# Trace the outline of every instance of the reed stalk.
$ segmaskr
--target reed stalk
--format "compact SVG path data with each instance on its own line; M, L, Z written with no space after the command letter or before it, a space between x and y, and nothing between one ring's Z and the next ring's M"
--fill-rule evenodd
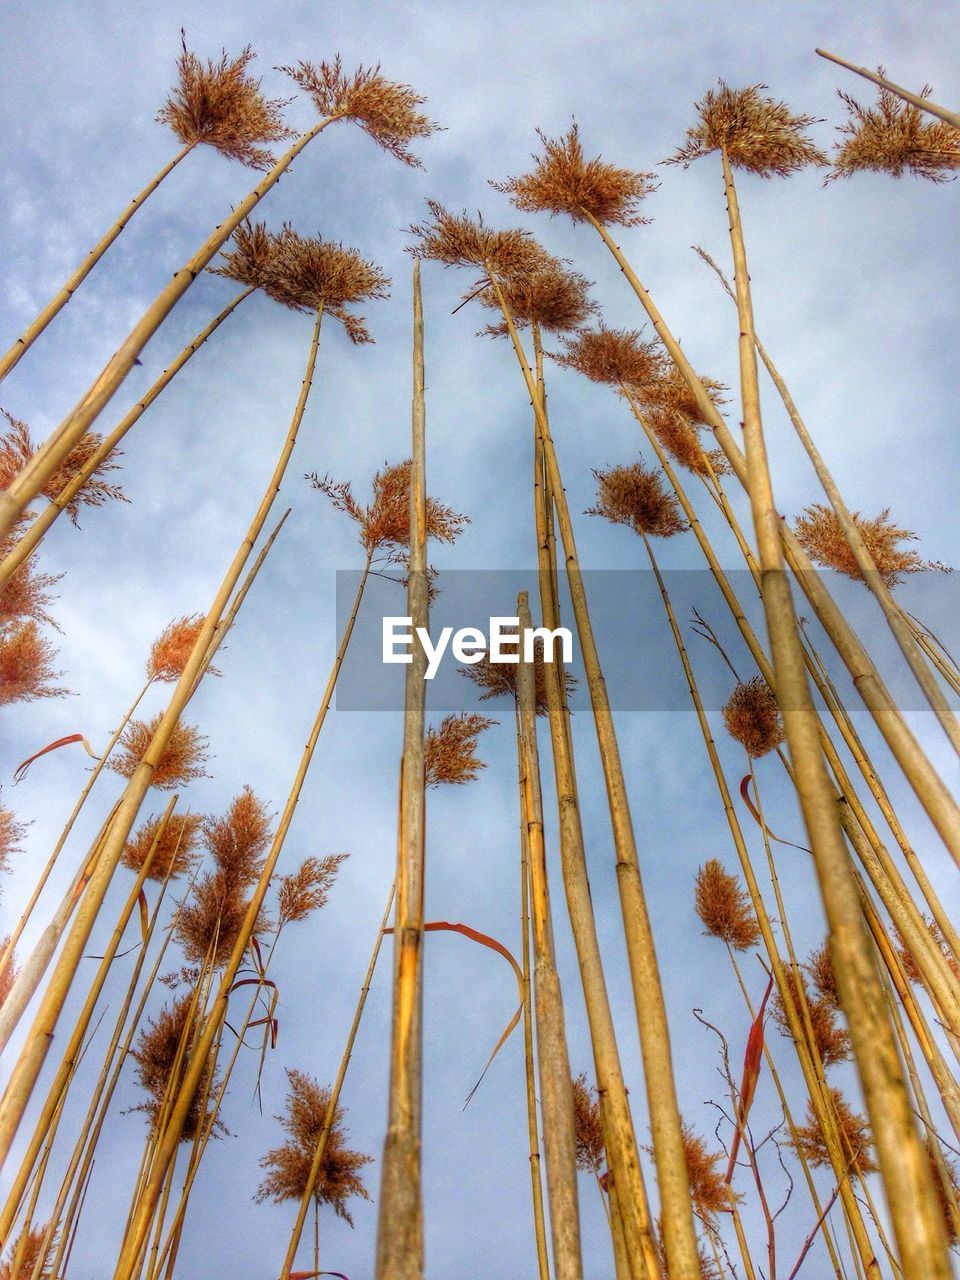
M306 406L316 360L322 314L318 310L303 384L294 415L272 476L252 522L231 563L200 630L191 655L184 668L147 751L126 786L105 839L103 849L34 1022L32 1032L12 1074L0 1106L0 1161L6 1157L31 1095L71 983L124 846L151 781L156 766L194 689L197 676L209 662L209 651L217 627L271 509L291 455Z
M38 450L28 465L0 497L0 538L10 529L17 518L40 492L45 481L82 437L122 383L150 338L233 233L311 141L338 117L328 116L321 119L302 135L253 189L216 228L184 266L177 271L124 340L116 352L78 403Z
M693 1273L699 1264L670 1049L669 1027L640 871L637 848L614 723L591 624L572 525L547 417L500 283L487 263L487 272L515 350L537 420L563 547L571 596L596 726L616 849L618 886L644 1065L644 1073L663 1216L667 1265L680 1274Z
M12 370L33 343L69 301L76 290L117 238L146 200L197 144L189 143L173 156L135 197L85 258L59 291L0 359L0 382Z
M383 1154L376 1259L376 1280L421 1280L423 1273L423 1235L420 1160L422 1046L422 953L424 912L425 836L424 741L426 654L418 639L414 641L406 675L397 862L393 992L388 1125ZM426 500L423 324L419 262L415 262L413 277L413 372L412 461L410 476L410 552L406 607L414 628L428 628L429 587L426 558L427 517Z
M960 864L960 808L917 741L867 653L838 608L806 554L785 521L777 521L786 559L816 614L852 676L854 684L910 784L953 857ZM594 226L642 304L657 333L694 396L704 421L709 425L739 481L747 488L747 461L709 395L653 301L606 227L585 209L582 215Z
M583 1275L579 1228L573 1098L561 989L556 966L547 874L536 723L536 691L533 665L520 660L517 676L524 786L524 804L530 864L530 895L534 969L534 1005L537 1029L539 1081L554 1267L557 1280L576 1280ZM521 639L533 627L526 592L518 597L519 632Z
M10 551L0 564L0 588L33 552L70 502L89 479L118 446L127 433L154 402L173 378L246 297L255 291L255 286L251 286L238 293L219 314L187 344L179 354L137 403L132 407L118 424L101 442L84 465L57 496L50 501L22 535L15 542Z
M823 49L818 48L814 51L820 56L851 71L896 95L904 101L942 120L960 130L960 114L952 111L933 102L927 97L913 93L865 67L859 66Z
M590 1033L604 1132L604 1142L617 1195L618 1214L614 1214L614 1245L617 1252L617 1221L622 1229L622 1246L633 1280L660 1280L660 1265L604 973L590 889L566 693L561 667L555 663L545 665L545 680L558 811L561 872L580 973ZM534 494L541 610L544 625L552 630L560 625L553 492L545 462L541 420L546 418L546 395L542 375L542 351L537 326L532 331L536 353L541 414L535 414Z

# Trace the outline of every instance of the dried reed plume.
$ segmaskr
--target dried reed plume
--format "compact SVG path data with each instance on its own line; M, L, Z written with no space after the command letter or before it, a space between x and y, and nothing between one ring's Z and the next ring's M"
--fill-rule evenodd
M818 120L814 117L793 115L785 103L761 95L767 85L759 84L735 91L720 80L718 89L710 89L696 106L701 122L687 130L687 143L664 163L688 165L694 160L719 150L725 150L731 165L766 178L774 176L785 177L811 164L826 165L827 157L805 135L805 131Z
M888 588L894 588L906 575L933 570L949 572L949 568L940 562L924 560L915 551L902 549L896 544L917 539L916 534L891 522L889 508L884 508L876 518L868 518L853 512L853 519L860 531L882 579ZM839 519L832 509L819 504L812 504L795 520L794 531L803 548L816 563L858 581L863 581L863 575L843 532Z
M204 623L204 615L198 614L182 616L172 621L152 645L145 671L149 680L170 683L178 681L192 653L195 643ZM221 674L212 666L207 668L207 674Z
M39 1259L43 1256L43 1263L38 1274L41 1280L46 1280L51 1275L50 1264L58 1242L58 1235L56 1231L45 1244L49 1224L27 1228L16 1237L10 1247L7 1259L0 1266L0 1280L27 1280L34 1275ZM18 1265L14 1271L14 1262L25 1235L26 1239Z
M518 686L519 664L492 662L488 654L484 654L477 663L466 665L460 668L461 673L483 690L479 700L484 701L507 695L515 700L519 698ZM547 669L544 660L544 644L542 638L536 637L534 647L535 704L537 716L546 715L548 708L546 679ZM568 697L576 687L577 679L565 670L564 675L565 690ZM555 646L553 662L561 661Z
M313 1159L331 1097L331 1089L319 1086L308 1074L288 1068L289 1090L286 1113L275 1116L290 1139L280 1147L270 1150L260 1161L260 1166L269 1172L255 1194L256 1203L301 1200L308 1188ZM353 1195L369 1200L369 1195L358 1171L371 1162L371 1157L351 1150L346 1145L347 1134L343 1126L344 1109L338 1103L327 1137L323 1159L311 1192L317 1204L331 1204L338 1216L352 1226L353 1221L346 1204Z
M188 871L195 862L202 817L196 814L177 815L169 820L159 838L150 863L148 878L158 881L176 878ZM122 856L123 865L135 872L139 872L151 851L163 819L158 815L146 820L126 843Z
M154 769L151 785L161 790L172 790L197 778L209 776L203 767L208 762L208 740L193 726L180 722L174 727L168 743ZM132 777L150 746L162 716L159 712L149 723L137 719L130 720L118 743L118 754L110 759L108 767L127 779Z
M178 83L157 114L157 121L169 126L183 145L210 145L222 155L254 169L267 170L276 162L273 153L258 144L283 140L294 132L283 124L282 113L289 100L265 99L260 92L260 82L247 75L247 68L256 55L250 46L245 47L237 58L230 60L225 51L218 62L208 60L206 64L186 48L185 35L181 32L182 51L177 61Z
M957 1167L955 1163L945 1152L941 1152L942 1159L951 1188L952 1198L945 1187L939 1164L936 1157L934 1147L935 1138L929 1135L925 1140L925 1146L935 1189L940 1206L949 1245L954 1247L960 1243L956 1214L953 1209L960 1192Z
M180 910L176 935L189 963L198 965L207 956L211 943L216 939L212 960L213 968L220 968L229 960L247 909L247 892L259 877L271 835L271 818L267 808L246 786L234 799L222 818L205 818L202 828L202 842L215 865L195 885L190 898ZM258 939L272 927L261 913L253 933Z
M581 329L574 337L562 339L563 350L552 357L559 365L577 370L592 381L635 388L658 381L664 375L664 354L657 341L644 342L639 331L608 329L602 325L596 330Z
M839 989L828 943L824 942L822 946L813 952L804 968L820 998L831 1008L839 1012L841 1008Z
M310 95L320 115L352 120L382 148L407 165L422 169L422 162L410 152L409 145L414 139L431 136L441 128L416 109L427 101L407 85L390 82L380 75L380 67L360 68L352 75L344 75L339 54L332 63L321 62L318 67L306 61L279 68L293 79L298 86Z
M306 858L297 871L289 874L281 879L278 892L278 929L288 923L301 921L314 911L322 908L327 902L329 893L341 865L349 855L342 853L328 856L322 859L313 856Z
M688 417L678 411L665 408L655 408L646 412L647 422L668 454L681 466L696 475L705 476L712 472L717 475L730 474L731 468L721 450L704 450L698 432Z
M18 821L12 811L0 804L0 873L8 873L10 859L15 855L23 852L21 843L26 833L26 825Z
M464 784L475 780L486 765L475 754L480 734L497 722L477 714L464 712L446 716L438 726L428 728L425 739L425 785L429 787L444 784Z
M411 255L420 260L437 261L449 266L474 267L508 282L511 277L527 275L554 266L557 260L539 245L529 232L519 229L496 231L487 226L479 214L475 221L464 214L454 216L436 201L428 200L427 204L433 223L416 224L408 228L408 233L418 238L420 242L410 247ZM486 273L481 285L487 281Z
M178 1077L182 1078L190 1050L178 1052L183 1037L191 1037L192 1029L188 1021L194 1001L193 991L188 991L163 1008L155 1019L148 1019L148 1025L140 1032L135 1049L130 1049L130 1056L137 1062L136 1081L148 1093L148 1098L131 1109L144 1112L153 1126L159 1119L169 1084L175 1094L179 1085L170 1080L176 1066ZM192 1141L205 1124L212 1121L211 1137L226 1131L220 1120L213 1120L212 1111L208 1110L205 1118L202 1111L205 1098L216 1095L213 1087L216 1077L211 1078L209 1067L194 1093L180 1141Z
M927 930L935 945L940 951L949 967L960 978L960 971L957 960L953 955L936 921L925 915L923 919ZM905 974L910 982L919 985L924 981L922 973L911 950L898 935L899 940L896 947L897 954Z
M542 330L557 333L572 330L583 324L597 309L588 292L592 284L581 275L564 269L557 263L528 274L517 276L504 283L503 292L512 319L519 329L535 323ZM486 327L482 333L492 337L508 336L508 323L504 320ZM481 304L488 308L500 310L500 301L489 289L480 295Z
M70 691L53 683L63 674L54 668L55 649L51 642L40 635L36 621L29 620L0 627L0 706L19 701L32 701L45 698L64 696Z
M0 589L0 629L15 622L28 619L60 629L47 609L53 600L51 589L63 575L52 575L39 572L32 561L26 561ZM16 546L16 537L0 538L0 559L4 559Z
M264 222L251 222L248 217L239 225L215 265L208 268L209 272L252 288L264 288L269 280L269 273L276 251L278 236L268 230Z
M683 1123L682 1128L684 1151L690 1186L691 1194L696 1212L702 1218L712 1220L718 1215L730 1209L729 1188L722 1171L717 1168L723 1157L721 1152L710 1153L704 1141L696 1135L688 1124Z
M878 1167L873 1157L868 1122L862 1115L854 1112L839 1090L831 1089L844 1158L851 1162L850 1177L855 1178L876 1171ZM812 1103L808 1103L807 1124L796 1128L796 1142L791 1141L798 1153L802 1155L812 1167L830 1166L831 1162L827 1144L814 1111Z
M605 1152L599 1100L588 1086L586 1074L582 1073L572 1079L577 1162L579 1170L591 1172L597 1177L601 1175L605 1162Z
M694 426L710 426L702 410L684 377L676 367L671 365L661 377L646 384L641 389L640 399L646 408L667 410L680 414ZM725 385L705 375L697 375L712 403L717 407L725 402L724 393L727 389Z
M312 485L330 499L336 509L345 512L358 526L362 545L371 556L378 552L392 553L391 558L397 561L404 560L410 537L409 509L410 459L397 464L384 466L372 479L373 500L366 508L354 498L350 482L334 482L329 476L319 477L315 472L306 477ZM470 519L428 496L426 503L426 522L427 536L441 542L452 543Z
M710 859L696 872L695 909L708 935L718 938L737 951L746 950L756 945L760 937L760 929L748 895L735 876L727 872L718 860Z
M847 1060L851 1057L851 1045L849 1033L840 1023L838 1010L831 999L821 996L815 999L811 994L804 978L798 979L795 971L789 970L786 974L786 980L794 1004L802 1014L802 999L806 1000L809 1010L810 1022L817 1051L825 1067ZM781 995L777 991L772 1004L772 1018L783 1035L790 1038L791 1033L788 1016Z
M586 221L588 213L599 222L608 225L638 226L649 222L638 211L639 203L655 190L658 185L654 174L628 170L606 163L599 157L585 162L578 125L574 122L567 134L552 140L540 130L536 130L544 150L541 156L534 156L535 167L532 173L490 184L497 190L508 194L516 207L524 211L547 211L554 215L564 212L576 222Z
M278 236L274 237L273 249L264 271L263 287L270 297L296 311L315 312L321 310L337 319L344 327L351 341L357 344L372 343L373 339L365 325L363 317L353 314L349 308L365 301L388 298L391 282L375 264L366 260L354 250L318 237L304 237L285 224Z
M739 683L722 709L723 719L728 732L743 746L751 758L759 758L781 745L786 737L781 712L774 693L763 677L757 676L748 681Z
M863 107L848 93L837 91L849 112L849 119L838 127L844 141L838 142L832 169L825 183L866 170L875 170L900 179L906 172L936 182L946 181L950 172L960 168L960 130L941 120L932 120L917 106L906 102L881 85L876 107ZM928 85L921 90L920 97L929 97L932 88ZM880 75L884 74L883 68L877 68Z
M0 438L0 488L8 487L31 460L37 448L27 424L11 415L5 410L0 410L9 427ZM116 458L122 455L116 450L101 462L73 497L64 507L73 524L77 526L81 506L100 507L110 500L128 501L120 486L105 481L102 477L107 473L120 468ZM49 501L53 502L84 467L102 442L102 435L87 431L60 464L47 478L41 491Z
M11 954L7 962L0 971L0 1009L3 1006L20 972L15 955ZM8 935L0 941L0 955L5 954L10 943L11 935Z
M594 469L593 473L598 483L597 501L595 506L587 509L586 514L602 517L613 523L625 525L644 536L670 537L684 531L689 527L683 518L676 497L663 488L660 471L648 470L641 462L615 467L603 471Z

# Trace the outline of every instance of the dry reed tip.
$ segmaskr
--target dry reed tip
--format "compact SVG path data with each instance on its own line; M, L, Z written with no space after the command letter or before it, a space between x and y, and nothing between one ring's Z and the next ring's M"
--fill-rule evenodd
M708 935L718 938L737 951L746 950L756 945L760 937L760 929L749 897L735 876L727 872L718 860L710 859L697 871L695 891L695 909Z
M555 333L576 329L598 310L589 296L590 282L580 274L566 270L557 262L529 274L516 276L504 282L502 289L509 315L519 329L535 324L541 329ZM508 335L507 321L503 318L499 323L488 326L481 332L486 336L503 337ZM500 310L500 303L493 290L487 289L480 294L480 304L491 309Z
M427 101L409 86L385 80L378 65L372 68L360 67L351 75L344 73L339 54L332 62L315 65L306 61L278 68L293 79L295 83L309 95L321 116L352 120L382 148L409 166L423 168L422 163L410 150L410 143L419 138L429 137L442 128L417 109Z
M586 1074L582 1073L572 1079L577 1168L583 1171L590 1172L599 1178L606 1159L599 1099L588 1085Z
M54 663L56 651L51 642L41 635L36 621L28 620L0 626L0 706L19 701L29 701L64 696L70 691L54 683L63 673L55 669Z
M51 1235L49 1243L44 1248L44 1243L49 1226L49 1222L40 1225L27 1227L15 1238L10 1247L7 1258L0 1265L0 1280L27 1280L32 1277L40 1264L39 1280L47 1280L50 1274L49 1270L59 1239L59 1231L55 1230ZM19 1251L20 1261L14 1266Z
M791 970L785 976L792 1001L802 1022L804 1001L808 1009L815 1047L824 1067L848 1060L851 1055L851 1043L849 1034L841 1023L837 1007L832 1000L824 997L815 998L811 995L805 978ZM781 993L777 991L772 1006L772 1014L775 1024L784 1036L791 1038L792 1034L786 1009Z
M924 560L917 552L899 547L900 542L916 540L916 534L891 522L889 508L884 508L875 518L867 518L856 512L852 516L882 580L888 588L893 588L907 575L928 571L950 572L949 567L937 561ZM798 540L814 562L858 581L864 581L864 575L855 558L838 517L832 509L820 504L811 504L794 522L794 531Z
M22 842L26 833L26 824L17 820L13 812L0 803L0 873L6 873L9 869L10 859L23 852Z
M720 81L717 89L710 89L695 106L701 121L687 130L685 145L663 163L688 166L692 161L718 150L725 150L731 165L766 178L776 176L785 177L811 164L819 166L827 164L827 156L806 137L806 130L818 121L816 117L793 114L785 103L762 95L766 85L758 84L737 90Z
M519 697L518 681L519 665L492 661L486 652L478 662L460 667L460 672L484 691L480 696L480 702L507 695L517 701ZM544 660L544 643L540 637L534 637L535 706L538 717L547 714L548 708L547 685L547 665ZM578 681L565 669L563 673L565 692L569 699ZM560 661L555 651L554 662Z
M830 952L829 944L826 940L822 945L811 954L804 968L820 998L830 1007L838 1012L842 1009L839 988Z
M497 722L477 714L463 712L446 716L438 726L428 728L425 738L425 785L431 787L443 784L463 784L474 781L486 766L475 754L480 734Z
M602 325L596 330L581 329L574 337L562 339L562 350L551 357L560 365L574 369L593 381L611 385L637 388L659 379L665 371L665 356L658 340L644 342L639 331L611 329Z
M249 45L233 60L224 51L219 60L204 62L186 48L185 35L181 30L181 53L177 61L178 81L157 114L156 121L168 125L184 145L209 145L226 157L258 170L269 169L276 162L272 152L259 144L287 139L293 132L283 123L282 112L290 100L265 99L260 91L260 81L247 73L255 54Z
M27 424L11 415L5 410L0 410L8 425L0 439L0 488L7 488L34 456L37 448ZM128 501L120 486L103 480L104 475L119 468L120 451L114 450L110 456L102 460L64 507L73 524L78 527L79 513L82 506L99 507L110 501ZM45 481L41 493L51 502L55 501L63 491L85 467L102 442L102 435L87 431Z
M173 620L153 643L146 666L146 675L149 680L170 683L178 681L191 657L205 620L204 614L197 613L193 615L185 615ZM212 666L207 668L207 674L220 675L219 671Z
M849 1168L849 1176L854 1179L876 1171L878 1167L873 1157L870 1132L866 1118L854 1111L838 1089L830 1088L844 1158ZM796 1129L796 1142L790 1141L798 1153L803 1155L813 1168L831 1165L829 1149L812 1104L808 1102L807 1113L807 1124Z
M602 517L613 523L626 525L642 536L670 537L686 530L689 526L683 518L676 497L663 488L660 471L649 470L639 463L592 471L598 483L597 504L587 510L586 514Z
M334 1110L332 1123L327 1134L325 1150L315 1181L310 1185L312 1164L332 1095L331 1088L320 1086L314 1078L299 1070L287 1069L289 1087L286 1111L275 1117L289 1138L284 1144L267 1152L260 1160L260 1166L269 1172L255 1194L256 1203L301 1200L308 1190L318 1205L330 1204L338 1216L353 1227L353 1221L346 1205L353 1196L369 1201L370 1197L358 1171L371 1162L371 1157L352 1150L346 1144L347 1135L343 1124L344 1110L338 1102Z
M520 229L497 231L487 226L480 214L474 220L465 213L453 215L435 200L427 200L431 221L410 226L407 232L419 241L408 249L414 258L426 261L436 261L448 266L475 267L484 273L480 286L485 286L490 274L502 280L537 272L556 265L557 260L538 244L528 231Z
M882 86L875 107L864 107L848 93L837 91L848 112L848 119L837 128L841 138L836 147L832 169L825 183L863 171L878 171L900 179L906 173L935 182L945 182L960 165L960 131L944 121L932 119L918 107L903 100ZM929 97L932 91L929 85L921 90L920 97ZM884 74L883 68L877 68L880 75Z
M773 691L762 677L758 676L748 681L739 683L722 709L723 720L729 734L741 744L751 758L759 758L780 746L786 740L782 715Z
M179 1093L190 1055L188 1051L181 1050L181 1045L188 1046L192 1038L197 1011L192 990L187 992L162 1008L155 1019L149 1019L130 1054L137 1064L135 1078L148 1097L131 1109L146 1113L150 1125L155 1127L164 1109L165 1095ZM216 1076L207 1065L191 1099L180 1138L181 1142L192 1141L211 1117L212 1105L205 1110L205 1104L215 1097ZM225 1132L222 1122L215 1120L210 1136Z
M160 881L179 877L192 867L196 859L202 816L195 814L173 814L161 831L163 817L159 815L147 819L127 842L122 853L122 862L129 869L138 873L150 857L149 879Z
M184 785L197 778L209 776L203 766L208 762L208 740L193 726L178 721L173 730L167 744L153 768L151 785L161 790L170 790ZM158 713L150 722L130 719L119 741L118 754L109 761L109 767L126 779L131 778L150 748L162 718L162 713Z
M496 190L508 194L516 208L526 211L546 211L553 215L565 213L576 222L588 221L588 215L605 225L638 226L650 221L639 213L639 203L655 190L658 185L654 174L629 170L612 165L597 157L589 161L585 160L578 125L574 122L567 134L555 139L548 138L544 132L537 130L543 149L541 156L534 155L535 168L531 173L491 184Z
M281 879L277 896L278 918L278 928L288 923L301 921L325 905L340 868L349 855L342 853L321 858L307 857L298 869Z

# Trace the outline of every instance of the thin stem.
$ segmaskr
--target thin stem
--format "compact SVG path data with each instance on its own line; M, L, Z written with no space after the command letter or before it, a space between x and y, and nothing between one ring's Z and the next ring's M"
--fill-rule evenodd
M818 48L814 51L820 56L855 73L898 96L904 101L960 129L960 115L933 102L927 97L913 93L865 67L859 66L823 49Z

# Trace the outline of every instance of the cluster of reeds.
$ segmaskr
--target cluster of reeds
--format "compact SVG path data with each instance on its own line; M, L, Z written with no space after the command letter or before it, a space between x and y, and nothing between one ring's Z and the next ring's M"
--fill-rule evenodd
M481 780L480 738L498 722L467 710L427 723L424 646L416 639L404 679L395 870L333 1083L287 1064L281 1144L263 1153L255 1201L298 1205L289 1237L274 1243L283 1278L343 1273L321 1271L320 1208L352 1224L351 1203L377 1199L377 1280L421 1280L425 1270L422 1141L425 955L453 932L511 965L520 1002L477 1082L521 1023L533 1242L540 1280L583 1280L587 1252L578 1172L590 1174L602 1204L616 1280L796 1276L807 1263L838 1278L946 1280L960 1228L955 1142L960 1143L960 939L931 870L897 812L891 770L960 864L959 804L817 567L860 582L871 594L949 744L960 750L960 668L943 642L891 594L908 578L947 567L922 556L885 506L875 518L851 511L757 330L738 175L780 179L831 163L810 132L820 122L767 95L765 85L709 88L671 165L719 158L734 282L702 251L736 308L739 384L735 392L695 370L610 229L643 227L656 175L589 156L576 124L556 140L542 133L532 172L491 184L524 213L562 214L601 236L652 327L607 328L587 277L520 228L501 229L430 199L427 220L414 225L411 457L375 472L368 502L323 471L304 477L354 527L361 548L357 590L308 725L286 707L290 735L307 732L285 796L267 801L246 784L218 816L181 803L181 794L212 768L207 732L186 715L284 524L263 536L305 421L326 316L358 347L374 343L360 306L388 298L391 283L376 264L336 240L250 217L305 146L335 121L350 121L402 164L420 166L410 147L436 130L416 92L368 67L345 73L340 59L280 68L312 102L319 119L297 138L249 72L253 51L205 62L182 45L175 87L157 115L182 145L0 362L0 379L15 367L171 169L201 144L264 175L164 287L76 406L42 444L5 409L0 452L0 705L61 696L51 613L59 574L39 568L35 552L57 517L127 499L115 479L120 442L223 322L255 291L310 320L303 379L262 493L206 610L174 617L149 649L143 685L105 744L70 733L33 752L15 771L20 780L51 752L81 747L96 762L0 956L0 1040L11 1065L0 1107L0 1156L20 1155L0 1210L1 1280L66 1276L106 1124L123 1124L114 1101L124 1072L133 1078L145 1131L124 1214L100 1249L117 1280L168 1280L197 1266L180 1256L188 1210L211 1165L206 1151L244 1117L231 1098L249 1063L256 1096L275 1058L285 1005L282 937L326 907L347 855L317 851L295 820L372 575L390 579L414 626L427 629L438 582L429 542L456 543L470 519L429 494L421 264L467 268L464 299L493 314L481 334L507 340L532 409L529 536L538 592L517 598L519 627L559 628L568 597L584 673L579 684L542 639L531 660L501 665L485 655L463 669L484 699L512 699L517 791L518 951L468 924L427 918L428 810L434 789ZM643 877L658 855L647 838L642 788L625 767L614 711L561 465L565 413L547 413L547 361L612 389L638 429L636 451L593 470L597 497L587 512L639 537L706 753L708 790L720 800L710 855L695 874L694 907L707 935L724 944L744 1013L731 1028L668 1006L671 920L649 900ZM869 169L941 180L960 165L960 120L884 78L875 109L840 94L849 110L827 180ZM376 1038L389 1069L386 1130L376 1194L368 1183L372 1156L349 1147L342 1094L383 943L393 937L392 1024ZM241 286L107 435L92 429L153 334L205 271ZM601 874L615 881L643 1076L629 1089L616 1022L591 885ZM764 421L763 365L824 491L790 522L781 515ZM681 620L655 540L695 541L730 618ZM688 1121L674 1060L708 1030L716 1037L722 1088L713 1140ZM584 1004L590 1071L573 1076L560 951L568 922ZM570 701L579 696L595 731L602 786L577 764ZM0 871L7 872L30 842L26 820L0 804ZM802 961L794 937L819 894L826 940ZM702 667L719 659L731 689L716 717L703 699ZM587 856L594 809L608 817L612 867ZM101 808L94 842L75 852L70 838L85 807ZM715 548L723 537L743 555L745 601ZM312 1271L294 1270L313 1207ZM838 662L860 701L848 708L833 672ZM788 1205L807 1230L795 1240L780 1223ZM752 521L744 530L730 497L739 485ZM743 425L742 446L723 416L730 398ZM56 868L68 882L57 904L45 887ZM867 749L873 732L890 749L880 768ZM165 688L165 706L137 715L141 701ZM93 967L84 964L95 930L106 939ZM824 639L797 615L800 590ZM134 876L116 915L120 866ZM104 800L103 772L117 774L115 800ZM29 1008L32 1019L15 1051L10 1042ZM126 978L113 962L136 952ZM292 870L284 852L307 844ZM78 1072L89 1051L100 1068Z

